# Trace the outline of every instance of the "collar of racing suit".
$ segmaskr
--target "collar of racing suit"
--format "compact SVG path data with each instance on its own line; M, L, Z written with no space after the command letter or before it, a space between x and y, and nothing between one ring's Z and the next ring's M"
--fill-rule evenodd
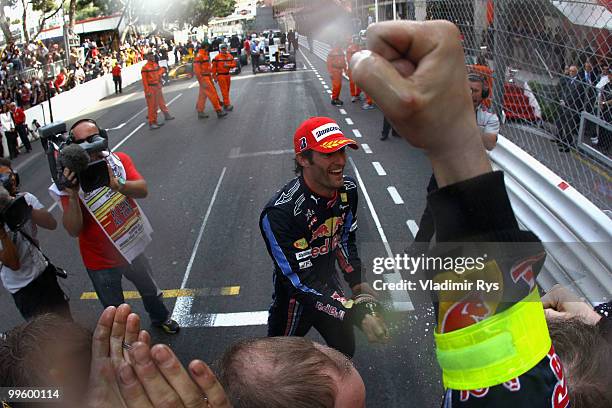
M334 195L331 197L326 197L316 193L312 189L302 175L300 177L300 181L305 187L307 189L311 199L313 199L318 205L320 199L322 203L326 202L326 207L329 208L333 207L337 201L339 195L337 190L334 191Z

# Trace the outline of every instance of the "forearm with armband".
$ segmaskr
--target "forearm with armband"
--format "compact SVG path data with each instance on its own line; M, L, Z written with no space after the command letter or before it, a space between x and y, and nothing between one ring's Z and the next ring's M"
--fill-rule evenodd
M546 356L552 346L538 290L534 289L527 297L513 306L480 322L461 329L446 333L434 332L437 359L443 371L443 382L445 387L457 390L467 390L482 389L507 382L527 372Z
M535 235L519 229L506 193L502 173L494 172L443 188L431 194L428 200L433 212L439 241L432 252L438 248L444 252L452 251L459 256L488 255L482 269L457 273L448 271L439 273L435 279L452 279L453 274L458 282L466 280L496 282L500 290L494 295L479 291L471 291L467 293L439 292L438 326L434 334L437 360L442 369L444 387L456 390L470 390L483 389L507 382L528 372L544 358L551 349L551 342L542 305L535 280L545 258L543 247Z

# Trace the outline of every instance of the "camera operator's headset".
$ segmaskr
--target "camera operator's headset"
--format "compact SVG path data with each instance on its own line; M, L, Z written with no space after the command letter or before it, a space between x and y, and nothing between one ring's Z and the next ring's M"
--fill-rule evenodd
M481 82L483 87L481 96L483 100L488 98L490 95L490 90L489 90L486 78L478 74L474 73L470 73L468 76L468 80L471 82Z
M88 139L96 137L94 136L99 136L106 140L107 145L108 143L108 136L107 131L99 126L95 120L86 118L87 119L81 119L74 123L69 130L68 136L67 143L68 144L76 143L73 131L77 126L83 123L92 123L98 129L98 133L89 136Z

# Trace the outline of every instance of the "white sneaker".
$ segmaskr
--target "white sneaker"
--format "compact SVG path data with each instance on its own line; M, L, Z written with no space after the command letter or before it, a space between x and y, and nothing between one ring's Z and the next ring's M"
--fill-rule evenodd
M351 102L353 103L357 101L358 99L357 97L353 96L351 98Z
M370 104L366 103L362 105L362 109L365 110L369 110L374 109L374 106Z

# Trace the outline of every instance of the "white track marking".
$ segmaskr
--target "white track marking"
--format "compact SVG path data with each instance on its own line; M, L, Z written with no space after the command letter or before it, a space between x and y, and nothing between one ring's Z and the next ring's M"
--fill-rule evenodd
M394 186L391 186L387 187L387 190L391 196L391 197L396 205L404 204L404 202L402 198L399 194L397 190Z
M413 220L407 220L406 223L409 229L413 236L414 238L417 235L419 228L415 221Z
M368 144L361 144L361 148L363 149L366 154L371 154L373 153Z
M386 253L389 258L393 258L393 254L375 209L358 170L352 158L349 156L348 161L352 167L369 209L386 251ZM395 290L390 292L391 297L396 311L408 311L415 310L407 291L399 291ZM393 273L389 273L382 275L383 279L388 282L399 283L402 281L401 275L396 268Z
M372 162L372 164L376 171L379 176L386 176L387 174L383 167L382 166L379 162Z
M354 129L352 130L355 136L355 137L360 138L362 137L362 135L358 129Z

